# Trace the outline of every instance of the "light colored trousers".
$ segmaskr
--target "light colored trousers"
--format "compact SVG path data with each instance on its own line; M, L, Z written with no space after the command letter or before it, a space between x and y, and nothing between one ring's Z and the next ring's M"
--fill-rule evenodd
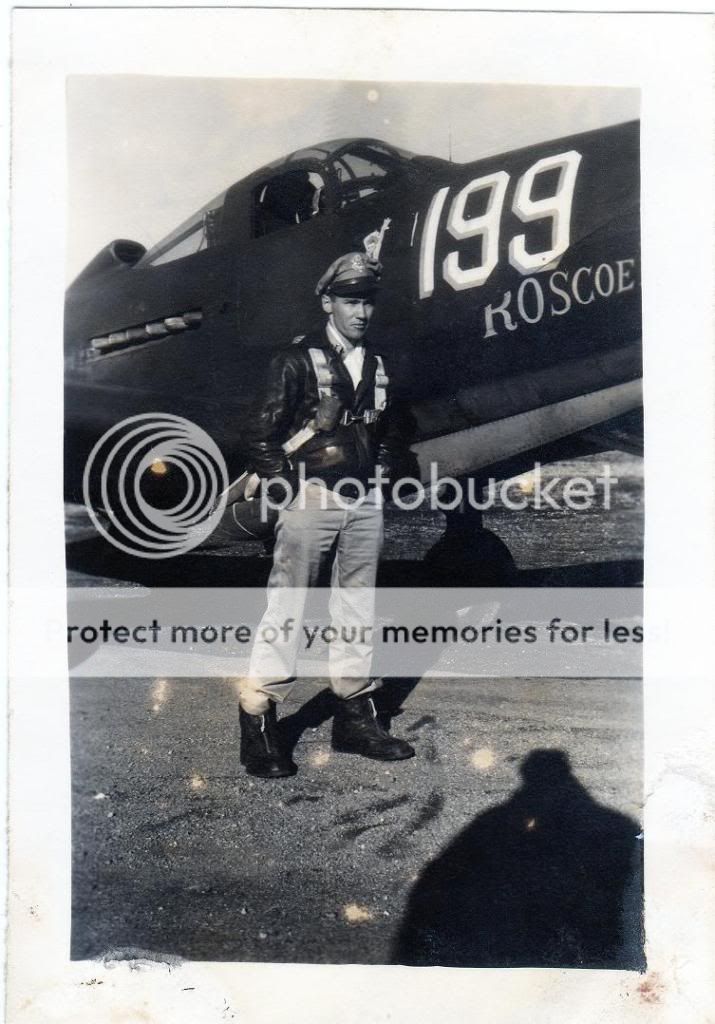
M316 584L321 565L335 542L336 546L332 568L329 612L335 638L329 644L329 668L331 689L342 699L377 690L380 680L370 680L377 566L383 540L383 510L380 492L371 491L361 501L337 503L332 493L314 484L306 484L298 497L278 517L272 570L268 581L267 608L256 633L248 673L239 683L240 703L249 714L262 714L268 709L269 701L284 701L295 684L298 649L303 638L302 629L307 590ZM284 624L292 620L292 627L288 632Z

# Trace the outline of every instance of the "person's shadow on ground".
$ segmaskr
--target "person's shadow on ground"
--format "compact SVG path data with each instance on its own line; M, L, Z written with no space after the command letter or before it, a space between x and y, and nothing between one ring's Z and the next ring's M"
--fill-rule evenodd
M595 802L571 772L568 757L560 750L535 750L525 758L520 768L523 783L508 802L477 816L435 860L428 864L414 886L393 949L391 963L428 966L520 966L643 969L642 894L642 847L636 822Z

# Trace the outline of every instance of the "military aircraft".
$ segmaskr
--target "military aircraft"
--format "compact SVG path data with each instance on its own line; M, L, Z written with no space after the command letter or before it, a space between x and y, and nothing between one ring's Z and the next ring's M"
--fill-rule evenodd
M414 450L425 477L432 462L446 475L483 478L537 459L544 446L564 457L575 442L609 448L609 424L641 405L641 339L638 121L554 140L464 164L413 154L372 138L339 139L300 149L235 183L147 251L139 242L117 239L102 249L69 286L66 297L66 499L83 502L82 477L86 460L99 436L126 417L155 410L180 415L198 424L215 439L233 477L245 467L244 428L263 370L273 352L323 319L314 286L327 265L342 253L361 249L367 235L380 233L383 287L370 330L413 410L416 423ZM170 471L153 482L154 489L173 486Z

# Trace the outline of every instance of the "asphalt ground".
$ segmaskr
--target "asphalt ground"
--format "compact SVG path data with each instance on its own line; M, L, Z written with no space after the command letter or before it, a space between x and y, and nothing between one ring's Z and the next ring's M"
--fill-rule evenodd
M330 751L331 697L321 680L302 681L281 710L282 729L300 770L294 778L270 782L247 778L238 764L238 703L232 683L216 679L73 679L72 683L73 873L72 956L77 959L155 956L205 960L641 968L641 900L642 709L639 679L440 679L386 680L380 707L393 732L410 740L418 751L414 759L390 765ZM613 457L622 478L610 511L493 510L484 522L514 555L521 584L637 585L642 565L642 474L639 460ZM442 533L439 513L391 516L385 563L409 580ZM70 584L136 585L134 569L77 532L67 550ZM268 559L230 551L203 555L206 580L246 574L258 585ZM577 471L595 474L603 461L580 460Z

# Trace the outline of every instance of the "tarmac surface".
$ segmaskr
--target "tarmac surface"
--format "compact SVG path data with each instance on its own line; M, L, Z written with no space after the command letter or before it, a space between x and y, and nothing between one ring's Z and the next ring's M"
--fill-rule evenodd
M71 686L73 801L73 959L122 959L149 955L201 960L642 968L641 832L642 776L641 682L634 679L386 679L379 706L392 731L415 744L416 758L391 765L330 751L331 696L319 680L302 681L281 710L282 727L300 772L293 778L268 782L247 777L238 764L238 702L232 683L217 679L114 679L73 679ZM608 462L621 473L612 509L585 512L497 508L484 517L497 539L490 555L506 544L515 560L512 579L521 585L638 586L642 577L642 466L639 460L611 454ZM440 513L392 514L383 572L390 581L424 582L425 556L440 538L444 523ZM97 544L76 519L68 548L68 583L136 586L148 570ZM198 554L172 570L174 583L262 584L270 561L258 550L247 558L234 551ZM604 462L585 459L558 470L595 474ZM470 562L467 551L461 564L477 571L485 558Z

